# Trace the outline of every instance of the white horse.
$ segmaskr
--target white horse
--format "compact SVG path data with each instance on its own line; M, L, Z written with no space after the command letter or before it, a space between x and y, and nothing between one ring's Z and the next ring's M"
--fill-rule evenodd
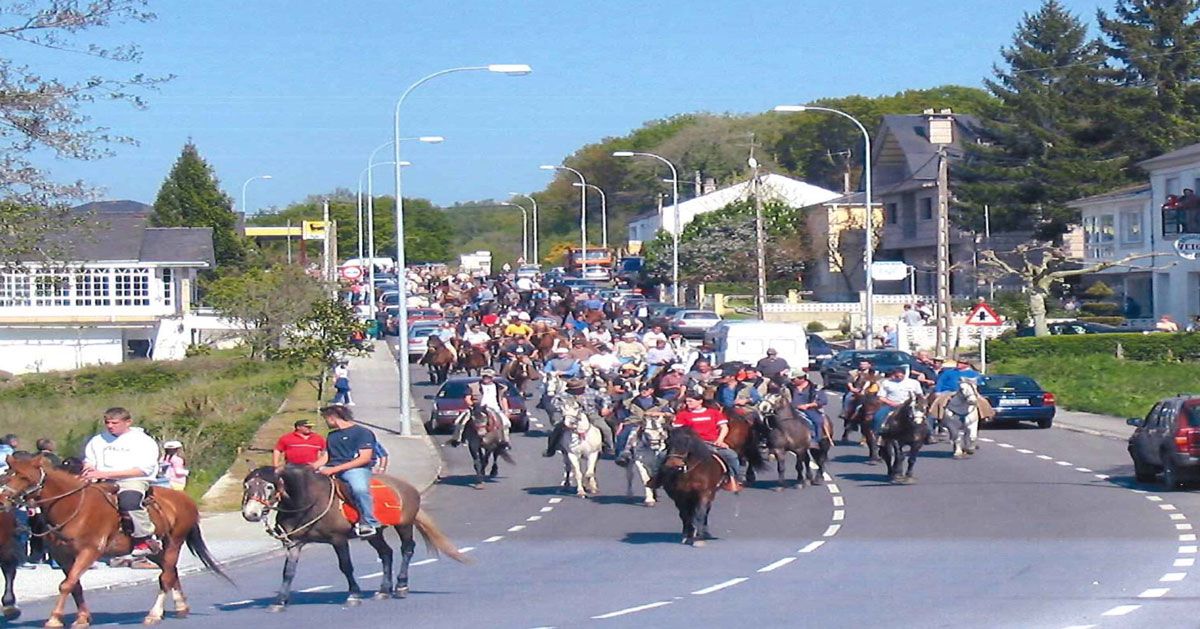
M595 494L599 493L595 472L602 448L602 440L599 428L593 425L580 405L575 402L564 405L563 430L559 445L564 457L564 474L563 487L569 487L573 475L578 496L582 498L588 497L588 493Z
M974 454L977 447L977 441L980 418L979 401L981 397L975 380L970 378L961 378L957 389L947 402L941 416L951 434L951 439L954 445L954 458L960 458Z
M627 486L626 496L632 496L634 478L636 473L640 479L645 496L643 502L644 506L654 506L657 501L655 491L645 485L652 477L643 456L656 458L666 447L667 428L665 419L666 415L659 413L647 413L644 418L644 422L630 438L629 448L632 452L631 462L626 466Z

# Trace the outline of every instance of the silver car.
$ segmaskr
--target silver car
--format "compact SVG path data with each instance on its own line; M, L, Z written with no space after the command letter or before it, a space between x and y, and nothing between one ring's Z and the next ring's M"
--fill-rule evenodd
M686 338L703 338L706 331L723 320L714 311L685 309L677 312L669 319L667 327L672 332L679 332Z

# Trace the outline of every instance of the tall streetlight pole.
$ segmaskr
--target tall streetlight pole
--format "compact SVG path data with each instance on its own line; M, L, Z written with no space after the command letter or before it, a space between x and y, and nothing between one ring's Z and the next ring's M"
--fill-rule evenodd
M606 206L606 196L604 192L599 186L592 184L583 185L575 182L574 186L579 187L585 187L594 190L599 193L601 201L601 218L602 240L602 248L608 249L607 211Z
M840 110L816 106L794 105L781 105L774 108L776 112L794 112L817 111L835 114L850 120L862 133L864 140L864 156L865 226L865 249L864 253L865 283L865 320L867 343L870 348L874 327L873 279L871 273L871 267L873 263L874 237L872 195L871 144L870 136L864 125L852 115Z
M401 95L394 106L393 146L394 152L396 245L396 265L398 284L398 351L400 416L402 436L412 435L410 377L408 366L408 341L407 290L402 190L400 113L402 104L413 90L432 79L452 73L475 71L485 71L517 76L528 74L532 71L530 66L525 64L493 64L481 66L468 66L445 69L428 75L411 84Z
M672 209L673 214L672 239L672 300L674 306L679 306L679 240L681 229L678 202L678 175L677 170L673 163L662 156L651 153L627 151L615 151L613 157L629 157L640 156L654 158L668 165L672 173L672 190L673 194Z
M580 276L582 278L586 277L586 270L588 253L587 252L586 200L586 186L588 185L584 176L581 172L573 168L562 165L543 165L539 167L544 170L565 170L573 173L580 179L581 203L580 223L581 239Z
M243 184L241 197L242 203L240 209L243 214L248 214L248 208L246 202L246 197L247 187L250 182L258 179L269 180L273 178L272 175L267 174L250 177Z
M530 200L533 208L532 221L532 242L533 264L540 264L540 253L538 231L538 206L535 198L530 195L516 192L509 192L510 196L521 196Z
M518 204L510 202L503 202L499 205L518 208L522 214L522 257L523 263L528 263L528 212L524 207Z

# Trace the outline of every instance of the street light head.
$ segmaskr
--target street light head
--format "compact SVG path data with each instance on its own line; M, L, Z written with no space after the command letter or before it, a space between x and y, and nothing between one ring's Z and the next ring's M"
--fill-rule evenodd
M773 108L774 112L803 112L808 110L808 107L803 105L780 105Z
M543 170L556 170L560 167L552 165L551 165L542 165L538 167Z
M440 143L444 141L444 136L421 136L417 138L419 142L433 144Z
M273 178L271 174L270 176L269 174L267 175L261 175L260 178L265 180L269 180Z
M399 166L404 167L411 166L412 164L411 162L407 161L401 161L397 163Z
M612 157L633 157L635 152L630 151L616 151L612 153Z
M520 76L532 73L532 68L526 64L491 64L487 66L488 71L498 73L506 74L512 76Z

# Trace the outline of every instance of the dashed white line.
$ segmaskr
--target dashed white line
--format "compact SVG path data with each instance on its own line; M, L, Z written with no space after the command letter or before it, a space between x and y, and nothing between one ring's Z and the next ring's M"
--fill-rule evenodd
M840 507L844 506L844 498L841 496L835 496L831 499L833 500L833 506Z
M1033 450L1023 449L1017 449L1016 452L1023 454L1033 454Z
M1169 592L1169 588L1151 588L1141 592L1138 596L1138 598L1158 598L1163 596Z
M1067 466L1065 467L1073 466L1073 463L1072 463L1065 461L1056 461L1055 463L1060 466Z
M1195 534L1182 534L1178 536L1180 542L1193 542L1198 540Z
M1177 513L1171 513L1173 514L1168 514L1170 519L1173 520L1185 520L1186 518L1187 517L1183 514Z
M1011 444L1005 443L998 443L997 445L1002 448L1006 448L1011 449L1016 447Z
M1192 530L1193 526L1189 523L1180 523L1175 525L1177 530Z
M508 531L506 532L518 532L525 529L525 525L515 525L506 530Z
M1108 475L1102 474L1095 474L1094 477L1101 480L1108 480L1110 477Z
M364 575L360 578L366 579L369 579L379 577L383 575L383 571L379 571L379 572L372 573L370 574Z
M490 537L483 540L483 543L493 543L501 540L505 537L500 535L497 535Z
M557 504L563 501L561 497L553 497L555 498L550 498L548 501L549 504Z
M1172 504L1158 504L1159 508L1166 511L1172 511L1176 510L1176 507Z
M1187 576L1187 572L1174 572L1170 573L1166 573L1160 578L1159 582L1178 582L1183 580Z
M321 585L319 586L315 586L299 590L297 591L304 593L308 593L321 591L333 588L331 585Z
M1179 547L1177 552L1180 554L1195 554L1200 550L1200 546L1192 545L1183 545Z
M834 521L840 521L844 520L845 514L845 510L838 509L833 512L832 519Z
M758 573L765 573L770 572L786 565L796 560L796 557L786 557L769 564L757 570Z
M534 516L530 516L525 520L528 522L534 522L539 521L543 517L538 515L532 515Z
M693 592L690 594L697 595L705 595L737 585L748 580L748 577L737 577L712 586L707 587Z
M798 549L798 553L810 553L814 551L826 542L822 540L821 540L811 542L807 545L799 550Z
M660 601L652 603L646 604L628 608L591 617L593 619L607 619L639 612L664 606L671 604L671 601Z
M539 512L546 513L550 512L554 510L554 507L550 507L549 506L545 507L542 507Z
M990 438L984 437L980 437L979 440L980 441L987 443L994 443L994 440Z
M834 524L830 524L823 534L824 537L830 537L836 535L840 529L842 525Z
M1173 567L1193 567L1195 563L1195 558L1178 558L1174 560Z
M466 553L475 550L475 547L471 546L469 546L465 547L459 548L459 552L464 553Z
M1047 455L1037 455L1037 458L1043 460L1051 460L1054 458Z
M839 494L841 489L835 484L830 484L826 486L830 494Z
M236 601L220 604L223 606L237 606L249 604L255 601L251 599L246 599L242 600Z
M1102 613L1101 616L1121 616L1126 615L1140 608L1142 605L1119 605L1108 610Z
M1156 502L1160 502L1164 499L1160 496L1152 495L1148 495L1144 497L1150 501Z
M428 558L412 563L411 566L417 566L428 565L439 560L436 558ZM461 551L465 553L465 550Z
M1079 472L1087 473L1091 473L1093 470L1090 469L1085 467L1076 467L1075 470Z
M1092 624L1088 625L1074 625L1063 628L1064 629L1093 629L1098 625Z

